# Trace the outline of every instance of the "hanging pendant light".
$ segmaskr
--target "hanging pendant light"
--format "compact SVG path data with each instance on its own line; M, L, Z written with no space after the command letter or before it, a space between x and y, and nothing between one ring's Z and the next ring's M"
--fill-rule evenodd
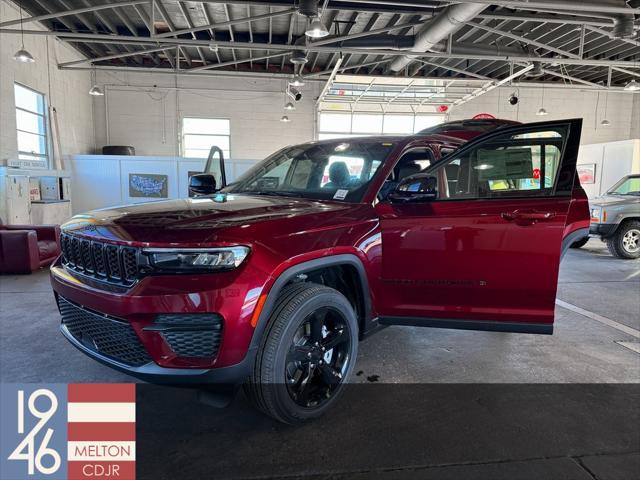
M296 87L301 87L305 85L304 80L301 75L297 74L289 81L289 85Z
M19 49L14 55L14 60L23 63L33 63L36 61L33 57L28 51L24 49Z
M289 117L287 115L283 115L280 119L281 122L285 123L289 123L290 121Z
M22 44L21 48L14 54L13 59L21 63L35 63L35 60L31 54L25 49L24 44L24 34L23 23L22 8L22 4L20 1L19 5L20 19L20 25Z
M605 95L605 105L604 118L600 123L601 126L605 127L609 127L612 123L607 119L608 99L608 92L606 92Z
M89 94L93 96L104 96L104 91L97 85L93 85L89 91Z
M539 116L544 116L548 115L548 113L546 109L544 107L544 92L545 94L544 82L542 86L542 91L541 108L537 111L536 115Z
M284 109L290 111L296 110L295 109L295 105L291 102L290 101L286 103Z
M636 91L640 90L640 83L636 82L635 79L633 79L629 82L628 82L624 88L625 91Z
M322 38L328 36L329 32L321 21L317 16L310 19L309 25L305 32L305 35L311 38Z
M99 87L96 81L96 76L95 65L94 67L91 74L92 80L92 86L89 91L89 95L96 96L103 96L105 95L103 90Z

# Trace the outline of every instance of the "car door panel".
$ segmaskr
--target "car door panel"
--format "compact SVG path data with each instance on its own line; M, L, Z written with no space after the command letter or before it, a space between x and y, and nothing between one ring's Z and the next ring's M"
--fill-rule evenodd
M553 321L555 299L562 242L565 235L573 182L567 182L567 175L575 176L575 156L579 139L580 121L566 121L570 132L565 141L553 187L544 188L544 182L538 191L509 192L504 197L451 199L420 203L399 203L381 202L376 207L381 222L383 258L381 272L382 292L380 306L381 323L396 323L496 330L550 332ZM536 133L555 123L545 123L508 128L485 136L509 135L513 132ZM453 185L442 174L446 158L442 167L434 167L440 185ZM468 149L482 147L483 137L471 143ZM464 147L456 156L468 148Z

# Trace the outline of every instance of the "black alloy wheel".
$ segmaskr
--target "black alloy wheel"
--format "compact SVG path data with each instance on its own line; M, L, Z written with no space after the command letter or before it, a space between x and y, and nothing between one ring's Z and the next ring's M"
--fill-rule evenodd
M340 398L355 364L358 346L358 324L354 307L344 295L335 289L308 282L300 282L288 285L281 292L274 306L264 330L252 373L245 385L245 391L254 405L268 415L283 423L294 424L314 419L324 414Z
M344 377L350 358L350 332L346 325L346 320L339 311L324 306L310 315L298 329L294 335L291 346L287 356L286 369L286 379L287 387L292 399L299 405L305 407L318 406L329 399Z

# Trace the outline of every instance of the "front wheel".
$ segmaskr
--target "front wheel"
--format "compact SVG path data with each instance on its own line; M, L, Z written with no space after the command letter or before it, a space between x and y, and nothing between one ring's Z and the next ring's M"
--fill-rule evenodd
M321 416L338 400L354 367L358 345L358 328L355 312L349 301L337 290L313 283L298 283L287 286L280 295L265 331L264 336L257 354L253 373L244 390L257 407L267 414L284 423L298 423Z
M640 258L640 221L636 220L631 220L625 222L619 226L614 235L610 238L606 239L607 246L611 254L619 258L628 259Z

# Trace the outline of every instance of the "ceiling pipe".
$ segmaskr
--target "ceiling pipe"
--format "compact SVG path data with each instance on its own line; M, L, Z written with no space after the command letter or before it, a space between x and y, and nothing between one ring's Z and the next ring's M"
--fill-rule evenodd
M613 22L613 29L611 33L613 38L629 38L634 36L634 22L635 18L634 13L634 9L629 6L626 0L581 0L582 5L591 6L592 4L594 8L610 6L610 7L615 8L628 9L629 13L620 12L608 14L599 13L595 15L611 19ZM556 2L549 2L551 7Z
M487 4L469 3L451 5L447 7L426 24L424 28L417 34L412 50L423 52L430 50L443 40L460 29L466 22L471 20L487 8ZM389 70L396 72L400 71L413 62L412 56L404 56L396 59L389 65Z

